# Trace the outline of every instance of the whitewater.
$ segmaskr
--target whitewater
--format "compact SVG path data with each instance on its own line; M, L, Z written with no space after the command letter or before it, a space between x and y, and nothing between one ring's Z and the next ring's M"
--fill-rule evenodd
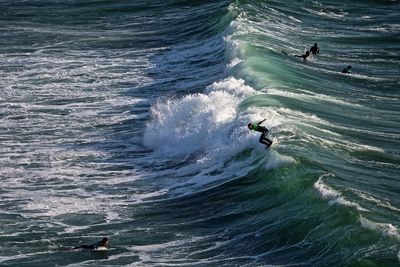
M76 1L20 0L0 2L0 89L0 180L0 265L7 266L400 266L400 119L400 68L400 1L258 1L248 0L226 1L107 1L94 0ZM259 133L249 131L246 124L263 120L274 143L268 151L258 142ZM105 236L110 238L109 249L95 251L77 250L72 247L97 242ZM317 42L321 52L304 60L295 57L308 49ZM349 75L340 73L349 64L354 72Z

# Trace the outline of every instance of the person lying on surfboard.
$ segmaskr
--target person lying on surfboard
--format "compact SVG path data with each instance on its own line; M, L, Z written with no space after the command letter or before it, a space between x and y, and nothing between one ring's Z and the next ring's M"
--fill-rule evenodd
M93 250L101 248L107 248L109 240L109 238L107 237L105 237L100 241L90 245L82 245L74 247L74 249L88 249Z
M259 139L259 142L265 145L267 150L271 145L273 141L266 137L268 136L269 131L266 127L262 126L259 126L267 119L265 119L255 124L250 123L247 125L250 130L255 130L253 131L261 132L261 135Z

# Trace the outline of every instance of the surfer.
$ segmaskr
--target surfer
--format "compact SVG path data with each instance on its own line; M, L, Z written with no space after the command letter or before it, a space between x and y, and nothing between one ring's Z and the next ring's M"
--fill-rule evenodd
M348 66L341 71L341 73L347 74L351 74L352 72L351 68L352 68L350 64L349 66Z
M317 44L318 43L314 43L314 47L313 45L310 49L310 52L315 55L318 54L319 54L320 50Z
M295 57L302 58L305 60L308 59L306 58L310 56L310 52L307 50L305 54L300 56L299 55L295 55Z
M259 142L265 145L266 145L266 149L267 149L271 146L272 142L273 141L266 137L268 136L269 131L266 127L262 126L259 126L267 119L265 119L255 124L250 123L247 125L250 130L255 130L253 131L261 132L261 135L259 139Z
M107 237L105 237L100 241L90 245L83 245L75 247L73 248L76 249L88 249L92 250L102 248L107 248L109 240L109 238Z

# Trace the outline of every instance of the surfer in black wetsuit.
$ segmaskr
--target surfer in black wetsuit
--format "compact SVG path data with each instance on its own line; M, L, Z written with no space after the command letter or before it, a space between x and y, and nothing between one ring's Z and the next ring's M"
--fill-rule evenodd
M346 67L348 68L345 68L340 72L346 74L351 74L352 73L351 68L352 68L350 64L349 66Z
M265 119L255 124L249 123L248 126L249 129L252 130L259 132L261 132L261 135L259 139L259 142L265 145L266 145L266 149L267 149L271 146L272 142L273 141L266 137L268 136L269 131L266 127L262 126L259 126L267 119Z
M308 59L306 58L310 56L310 52L307 50L305 54L300 56L299 55L295 55L295 57L303 58L303 60L304 60Z
M104 237L102 240L91 245L83 245L75 247L73 248L76 249L87 249L92 250L100 248L107 248L109 240L109 238L108 237Z
M316 42L313 47L312 45L311 49L310 47L310 52L315 55L318 54L319 54L320 50Z

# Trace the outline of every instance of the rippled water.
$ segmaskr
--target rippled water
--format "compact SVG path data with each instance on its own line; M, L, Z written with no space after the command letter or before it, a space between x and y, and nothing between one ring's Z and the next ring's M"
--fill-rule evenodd
M157 1L4 1L0 3L0 86L0 164L0 265L11 266L275 266L399 266L400 236L399 121L400 6L398 1L349 1L342 3L330 1ZM246 126L249 121L257 122L264 118L274 144L268 151L258 143L258 133L249 132ZM105 251L80 251L72 248L77 245L94 243L104 236L110 237L110 249ZM295 58L317 42L322 52L306 61ZM349 64L354 72L349 76L339 72Z

